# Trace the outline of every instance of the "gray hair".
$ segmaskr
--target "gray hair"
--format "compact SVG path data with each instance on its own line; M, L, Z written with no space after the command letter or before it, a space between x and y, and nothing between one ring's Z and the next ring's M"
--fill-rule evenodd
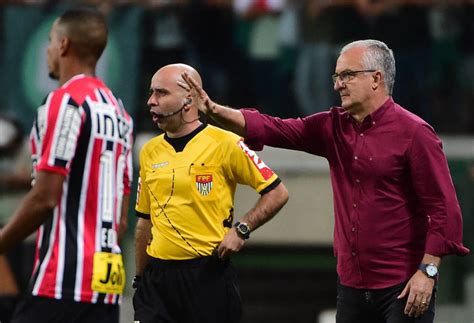
M374 69L382 71L385 88L389 95L392 95L396 72L395 59L392 51L384 42L376 40L369 39L367 40L361 40L352 42L344 46L341 50L340 54L342 54L349 49L357 47L363 47L367 49L363 55L363 62L364 69Z

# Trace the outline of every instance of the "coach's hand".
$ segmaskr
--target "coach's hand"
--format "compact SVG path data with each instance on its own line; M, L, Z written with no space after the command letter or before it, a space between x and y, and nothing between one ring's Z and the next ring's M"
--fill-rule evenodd
M397 298L400 299L405 297L408 295L407 303L404 312L408 316L417 318L424 314L428 309L430 302L435 283L435 279L429 278L423 273L419 269L416 272L408 282L405 288Z
M182 78L186 82L178 81L178 85L190 92L194 103L195 103L199 110L200 111L207 115L212 113L215 108L218 105L210 99L208 95L196 80L186 72L182 72Z
M239 236L236 230L233 226L224 237L217 249L217 253L219 258L224 259L229 257L233 254L241 250L245 242L245 240Z

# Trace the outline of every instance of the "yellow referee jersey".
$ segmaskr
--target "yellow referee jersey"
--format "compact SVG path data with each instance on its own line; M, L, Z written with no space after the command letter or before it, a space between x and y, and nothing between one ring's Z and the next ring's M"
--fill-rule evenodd
M175 152L174 148L166 141L163 134L152 139L145 144L140 153L140 175L137 194L136 211L149 215L152 222L152 240L147 249L147 253L154 258L181 260L211 255L233 223L233 213L234 197L237 183L249 185L260 192L277 180L277 176L255 153L247 147L239 136L216 127L208 125L188 142L182 152Z

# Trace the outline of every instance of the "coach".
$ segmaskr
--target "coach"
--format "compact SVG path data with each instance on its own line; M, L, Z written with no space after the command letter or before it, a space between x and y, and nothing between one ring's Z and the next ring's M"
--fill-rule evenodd
M329 162L333 189L335 214L334 249L337 258L338 288L336 323L370 322L405 323L414 322L434 322L436 288L441 257L451 254L466 255L470 251L462 245L462 216L440 140L430 125L394 102L391 96L395 78L395 61L392 51L382 42L374 40L361 40L349 44L342 48L333 77L334 88L340 95L342 107L333 107L328 111L296 119L282 119L262 114L254 110L236 110L214 103L197 83L188 75L182 75L193 92L194 100L201 100L200 109L227 128L247 138L247 143L258 149L265 145L303 151L327 158Z

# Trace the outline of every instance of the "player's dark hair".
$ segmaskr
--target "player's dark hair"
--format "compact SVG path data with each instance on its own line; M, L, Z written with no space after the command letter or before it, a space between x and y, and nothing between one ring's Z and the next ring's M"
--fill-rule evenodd
M107 43L108 30L106 20L103 14L95 8L83 7L80 7L68 10L61 15L58 20L58 25L64 28L65 35L71 40L71 47L79 58L90 62L91 63L96 63L100 57Z

